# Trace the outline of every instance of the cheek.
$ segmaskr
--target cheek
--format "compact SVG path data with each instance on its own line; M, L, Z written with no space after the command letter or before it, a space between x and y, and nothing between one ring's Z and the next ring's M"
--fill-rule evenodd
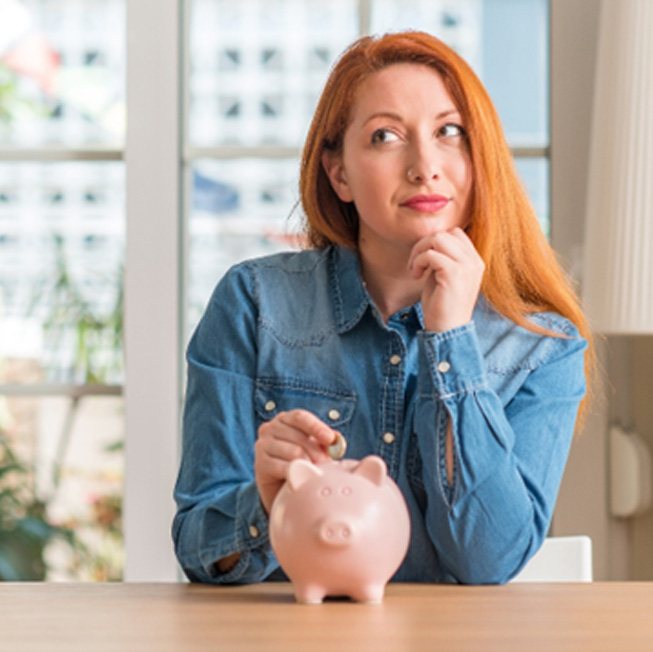
M390 192L393 186L394 171L387 161L370 160L361 162L355 167L349 169L355 170L349 177L349 184L354 196L354 201L361 202L368 204L381 202L386 195Z
M473 174L470 157L466 154L459 157L452 164L452 180L459 194L461 194L466 197L471 191L473 180Z

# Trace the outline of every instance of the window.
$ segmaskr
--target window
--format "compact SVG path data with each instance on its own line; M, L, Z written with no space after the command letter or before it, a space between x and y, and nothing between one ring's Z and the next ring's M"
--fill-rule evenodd
M301 145L320 91L336 56L359 35L413 28L427 30L443 39L466 58L485 82L500 112L519 172L537 210L543 227L548 233L548 3L544 0L418 0L408 3L397 0L274 0L244 0L236 4L227 0L191 0L188 39L188 66L187 165L192 169L188 223L190 241L186 338L191 333L218 278L234 263L245 258L270 253L293 246L298 226L298 161Z
M0 463L7 471L0 476L1 489L9 490L0 501L0 577L8 579L118 579L122 576L123 554L121 520L124 427L121 388L124 378L122 347L122 270L124 262L124 146L125 0L66 0L5 0L0 41L0 289ZM39 545L26 546L31 530Z

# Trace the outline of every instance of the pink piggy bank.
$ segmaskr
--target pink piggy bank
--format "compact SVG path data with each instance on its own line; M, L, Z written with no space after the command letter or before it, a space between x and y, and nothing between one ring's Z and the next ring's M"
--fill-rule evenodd
M362 602L382 602L385 585L400 565L408 549L410 530L409 514L402 494L387 472L386 464L379 456L368 456L359 462L354 460L332 461L317 465L305 460L295 460L289 466L286 483L279 492L271 508L269 529L271 544L281 566L293 583L296 599L304 603L321 603L325 596L346 596Z

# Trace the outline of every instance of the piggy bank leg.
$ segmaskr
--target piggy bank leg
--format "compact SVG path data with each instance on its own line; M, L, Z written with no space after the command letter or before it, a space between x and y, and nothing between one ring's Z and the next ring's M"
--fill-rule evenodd
M371 604L379 604L382 602L384 595L385 584L371 584L364 586L358 587L357 590L352 592L351 596L353 600L364 603Z
M294 588L295 596L297 601L304 604L321 604L327 592L325 590L322 586L314 584L305 584L295 583Z

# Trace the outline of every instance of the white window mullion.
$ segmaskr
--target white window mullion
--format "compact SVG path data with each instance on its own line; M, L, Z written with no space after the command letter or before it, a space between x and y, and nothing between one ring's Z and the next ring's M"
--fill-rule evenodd
M182 34L180 0L140 0L127 3L127 105L128 123L125 155L127 198L125 320L126 379L125 383L126 453L124 526L126 556L125 579L129 581L175 581L178 575L170 537L170 529L174 508L171 494L178 463L178 440L181 397L180 325L181 305L181 222L182 190L180 170L181 132L180 70Z

